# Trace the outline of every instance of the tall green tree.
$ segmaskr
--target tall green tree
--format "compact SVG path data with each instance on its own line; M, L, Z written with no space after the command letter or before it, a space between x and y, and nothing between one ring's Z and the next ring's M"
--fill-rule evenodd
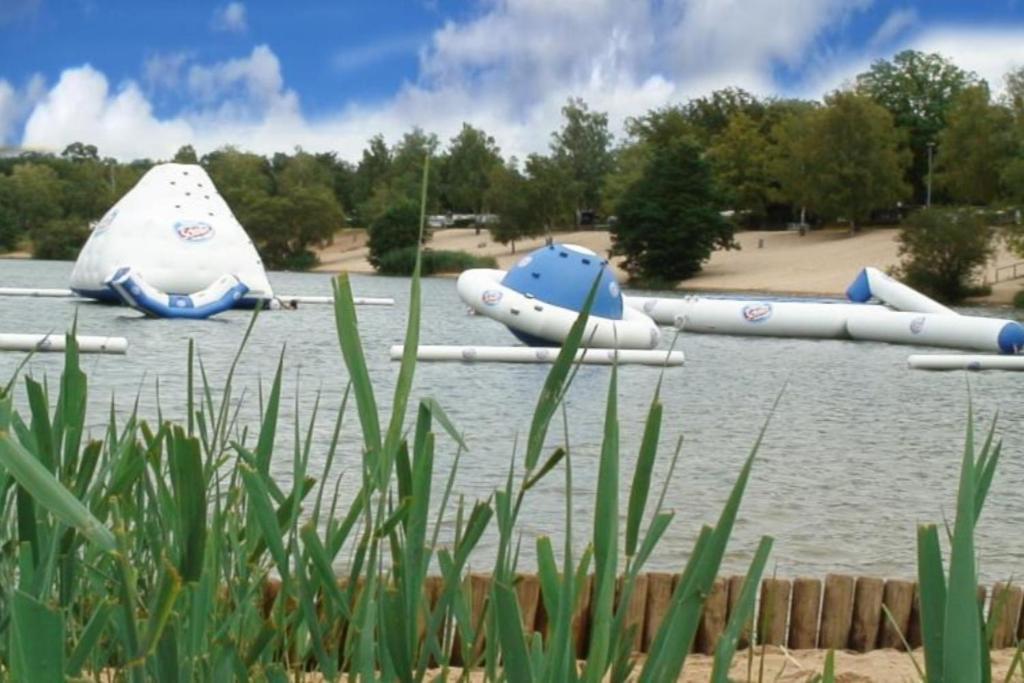
M442 202L446 208L457 213L469 213L480 214L484 212L485 197L487 193L492 170L502 165L500 152L493 137L467 123L463 123L462 130L451 139L447 152L441 162L440 179Z
M420 204L411 198L403 198L390 206L374 220L369 229L368 250L368 260L375 269L380 269L381 259L388 253L416 246L419 242Z
M590 209L595 210L601 205L601 192L605 177L611 170L613 162L611 151L612 137L608 125L607 113L591 111L582 99L573 98L561 109L564 121L562 128L553 134L551 148L553 160L565 167L572 184L574 210Z
M1012 115L1008 109L991 101L988 86L981 84L966 89L957 96L947 116L947 127L939 134L936 163L936 181L955 201L973 204L989 204L999 196L1001 176L1013 154L1013 126Z
M764 217L773 192L772 181L769 165L771 157L771 144L756 120L741 111L733 115L725 129L716 137L707 154L719 194L726 206L734 210L748 213L754 222L760 222Z
M578 195L574 188L573 177L567 165L552 157L536 154L528 156L525 165L525 169L531 201L534 202L537 217L546 230L551 231L575 228Z
M910 195L904 177L911 157L904 144L905 136L897 130L888 111L867 97L850 91L839 91L826 98L826 107L807 112L778 130L780 145L783 149L776 166L781 186L794 203L803 205L823 218L848 220L853 229L868 218L873 210L890 207Z
M355 219L359 225L368 225L370 218L370 201L379 188L383 187L389 175L392 162L391 152L382 135L378 134L369 141L356 168L353 180L352 201L352 210Z
M1008 201L1019 205L1024 204L1024 65L1005 74L1005 102L1013 120L1009 157L1001 175L1002 196Z
M488 186L485 199L486 203L498 216L498 223L490 226L489 231L493 239L505 245L510 245L515 254L515 242L522 239L543 234L545 229L543 217L540 213L528 179L520 173L513 159L509 164L495 166L489 171Z
M733 225L721 217L715 205L710 166L702 157L699 147L687 140L677 140L666 146L656 148L641 177L622 198L617 213L618 219L612 228L612 254L625 256L624 266L633 280L671 282L688 278L697 273L715 249L735 247Z
M50 166L40 163L29 162L16 165L9 179L11 196L18 218L20 233L25 234L32 230L40 228L48 222L62 217L63 212L62 205L63 194L60 179L56 171Z
M946 125L947 117L955 99L964 90L979 83L976 74L964 70L940 54L906 50L894 56L892 60L879 60L873 63L869 70L856 77L856 92L869 96L889 111L897 127L907 133L911 151L913 155L907 178L912 186L916 203L924 203L928 168L928 144L937 142L939 133Z
M193 146L187 143L179 148L172 159L173 163L188 164L197 164L199 163L197 154Z

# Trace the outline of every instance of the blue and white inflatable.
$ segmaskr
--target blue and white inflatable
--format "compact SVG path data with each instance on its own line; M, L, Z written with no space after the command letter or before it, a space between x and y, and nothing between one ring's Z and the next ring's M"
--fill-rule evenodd
M94 227L74 266L70 280L71 290L81 296L107 301L133 300L150 315L167 315L175 317L202 317L230 308L227 304L251 306L272 301L273 293L262 262L251 240L201 166L180 164L160 164L149 170L140 180ZM117 290L112 284L124 280L122 269L130 269L130 277L146 295L141 299L131 299L129 285ZM234 277L244 290L235 285L225 288L226 277Z
M118 270L106 283L118 296L123 303L151 317L203 319L235 307L248 291L248 287L233 275L224 275L205 289L189 295L170 295L160 291L150 285L138 274L127 266Z
M460 298L475 312L505 324L516 337L530 346L558 346L564 341L584 304L594 282L599 278L598 288L584 335L584 345L594 348L654 349L660 341L660 332L656 323L644 312L625 306L619 285L606 261L590 250L579 246L555 243L539 249L524 257L511 270L473 269L464 272L458 277L457 290Z

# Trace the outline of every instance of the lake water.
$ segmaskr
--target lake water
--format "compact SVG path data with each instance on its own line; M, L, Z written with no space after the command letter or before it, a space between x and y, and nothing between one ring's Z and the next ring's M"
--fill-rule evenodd
M930 373L908 370L904 361L913 348L883 344L687 335L680 339L688 364L666 371L663 388L664 428L654 485L661 486L676 439L685 436L682 456L665 500L677 517L649 565L654 569L680 572L701 522L713 522L777 394L784 392L758 457L726 560L728 570L744 570L761 534L777 538L768 571L787 576L842 572L889 577L913 577L916 523L951 520L970 395L983 430L997 410L1005 451L978 530L980 570L985 580L1004 579L1024 569L1024 538L1017 536L1024 522L1024 417L1021 376L1010 373ZM0 298L0 332L64 331L77 313L80 333L126 336L131 344L127 356L85 356L84 365L90 380L90 423L101 425L113 393L125 410L141 390L141 413L155 419L157 377L164 416L183 416L187 339L194 338L214 384L221 383L250 317L247 312L230 312L210 321L149 320L128 309L62 300ZM261 314L236 376L236 389L248 392L242 418L255 426L257 383L271 381L282 346L286 344L286 378L275 476L288 484L296 395L301 420L306 423L319 390L322 402L312 469L322 464L347 377L338 349L332 309L325 305ZM414 395L435 397L466 436L470 451L463 456L455 489L469 500L485 497L504 481L516 438L523 440L548 366L422 364L417 368ZM589 366L581 370L567 400L574 471L574 535L578 539L590 530L609 369ZM396 307L359 307L360 331L380 404L389 403L398 366L388 360L388 347L403 340L409 280L355 276L355 295L395 297ZM424 280L422 344L511 344L515 341L503 327L484 318L467 316L450 279ZM631 474L646 412L660 369L632 366L620 369L621 471ZM532 562L533 537L544 534L560 540L564 507L563 481L560 470L528 495L521 522L525 562ZM0 286L65 287L71 263L0 261ZM291 294L330 294L328 275L273 273L275 291ZM360 457L356 414L349 410L340 462L351 478ZM28 371L57 379L63 358L52 354L36 356ZM445 437L438 437L438 488L454 456L454 445ZM8 379L23 355L0 353L0 381ZM494 539L489 536L475 566L483 570ZM620 507L624 513L630 478L623 477ZM550 442L561 442L560 427Z

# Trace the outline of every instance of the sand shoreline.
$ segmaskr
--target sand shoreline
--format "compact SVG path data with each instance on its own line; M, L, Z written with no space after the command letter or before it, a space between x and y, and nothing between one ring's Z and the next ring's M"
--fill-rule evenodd
M845 229L816 230L802 236L794 231L748 231L737 234L740 250L716 251L698 275L680 283L676 288L679 292L757 293L787 296L844 297L846 288L865 265L886 269L899 264L896 228L865 229L854 236ZM516 244L516 252L492 240L486 230L477 235L471 227L435 231L427 246L433 249L461 250L476 255L494 257L501 268L510 267L525 253L544 244L544 238L533 238ZM317 252L322 262L314 270L318 272L350 272L372 274L373 270L366 258L365 232L353 230L340 234L333 244ZM606 231L577 231L555 234L555 240L583 245L600 254L608 254L611 238ZM1011 305L1014 296L1024 285L1024 278L998 282L990 295L977 299L978 304ZM1001 245L985 270L986 281L995 282L1000 269L1024 260ZM625 281L625 274L619 266L620 258L612 261L619 278Z

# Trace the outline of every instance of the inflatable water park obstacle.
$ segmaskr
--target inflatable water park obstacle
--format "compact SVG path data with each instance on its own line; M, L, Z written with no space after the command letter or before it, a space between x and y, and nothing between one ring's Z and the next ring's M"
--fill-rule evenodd
M658 324L673 325L687 332L822 339L844 339L942 347L1005 354L1017 354L1024 350L1024 327L1017 321L959 314L870 266L862 270L847 291L848 302L752 300L691 296L680 298L650 297L626 297L626 304L650 315Z
M576 245L553 243L524 256L511 270L475 269L464 271L456 281L458 296L475 313L501 323L526 346L419 346L417 356L420 360L480 362L547 363L557 358L557 349L567 337L596 281L597 286L577 360L585 364L631 363L664 366L678 366L684 362L683 352L655 350L661 338L659 326L646 313L626 306L618 282L606 261L590 250ZM402 347L392 347L392 359L401 358Z
M0 288L0 296L80 297L127 305L152 317L181 318L205 318L235 307L293 308L299 304L329 303L333 299L323 296L276 296L257 250L204 169L198 165L169 163L156 165L95 224L72 269L69 290L52 289ZM356 304L392 305L392 298L356 298Z

